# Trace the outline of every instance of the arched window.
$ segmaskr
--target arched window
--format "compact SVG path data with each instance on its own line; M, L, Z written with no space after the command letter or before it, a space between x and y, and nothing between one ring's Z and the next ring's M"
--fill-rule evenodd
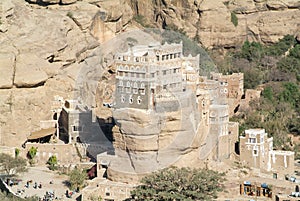
M141 83L141 87L139 87L144 89L145 88L145 84L143 83Z
M137 99L137 104L141 104L142 100L139 95Z
M121 102L124 103L125 102L125 98L122 94L121 98Z
M130 83L131 82L127 81L126 87L130 87Z
M119 82L119 86L123 86L123 81L121 79Z
M129 98L129 103L132 104L133 103L133 99L131 95Z
M138 86L136 82L134 82L133 87L133 93L136 94L138 93Z

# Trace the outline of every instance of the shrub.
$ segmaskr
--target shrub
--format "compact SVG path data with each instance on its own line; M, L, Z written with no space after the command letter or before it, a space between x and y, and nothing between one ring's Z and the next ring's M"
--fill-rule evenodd
M56 170L57 167L55 166L58 164L57 157L54 155L53 155L50 157L49 158L47 162L48 166L49 164L49 169L52 170Z
M20 153L20 149L16 148L15 149L15 158L17 158L18 157Z
M31 147L28 152L28 155L29 159L34 159L35 155L36 157L37 151L37 147Z
M72 18L73 18L73 14L70 10L66 15L67 17Z
M238 25L238 19L235 13L233 12L231 12L231 21L235 27Z
M295 39L294 36L290 35L286 35L276 43L267 47L266 48L266 54L272 56L281 56L285 54L295 43Z

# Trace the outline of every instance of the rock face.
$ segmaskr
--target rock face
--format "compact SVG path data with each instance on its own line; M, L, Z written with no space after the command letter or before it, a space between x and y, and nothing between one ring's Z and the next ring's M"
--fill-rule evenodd
M193 1L166 1L162 0L154 1L143 1L131 0L131 4L135 14L143 16L148 20L145 24L157 26L168 27L172 28L176 27L180 30L186 32L188 36L196 39L207 48L234 47L241 44L246 40L253 40L268 43L274 42L285 35L290 34L295 35L298 31L298 20L300 16L299 7L299 0L286 0L278 1L268 0L264 1L250 0L233 0L227 1L223 0L209 1L211 0ZM231 21L231 13L237 17L237 27Z
M2 74L0 78L0 135L0 145L19 145L23 143L29 133L39 127L39 121L51 117L50 110L51 101L54 95L59 95L65 98L74 98L80 87L93 92L81 94L90 106L95 107L100 105L95 100L99 78L104 68L109 66L109 61L103 61L101 68L99 56L102 54L100 44L133 27L131 22L134 15L144 16L144 25L174 28L184 31L191 37L199 40L206 48L233 47L240 44L246 39L261 41L267 43L273 42L287 34L298 34L297 38L299 41L299 21L300 15L299 8L300 4L298 0L267 1L249 0L212 1L208 0L189 0L185 1L177 0L172 1L160 0L153 1L121 0L103 1L81 0L6 0L0 2L0 69ZM238 25L234 26L231 20L231 14L234 12L238 19ZM83 83L85 79L91 82ZM114 77L104 76L109 79ZM95 68L98 64L100 68Z
M173 165L181 159L181 157L189 153L195 149L199 148L200 144L197 138L204 137L200 134L206 132L205 127L198 131L198 125L200 121L195 98L191 92L187 96L177 97L178 101L181 106L179 110L171 112L159 112L128 108L116 109L113 113L117 126L114 130L114 142L115 153L118 157L117 160L111 160L110 165L107 171L109 179L119 181L127 182L131 180L136 183L140 177L148 173Z
M16 0L6 0L0 2L0 67L2 75L0 77L0 136L0 145L20 146L31 132L39 128L39 120L52 119L51 105L54 95L59 95L66 99L68 98L75 99L75 92L81 87L92 89L93 85L82 84L82 76L86 80L91 80L95 73L95 69L100 72L103 71L103 67L95 68L99 63L101 53L99 40L95 36L102 34L103 30L93 30L95 27L94 23L99 13L112 13L113 6L107 7L101 2L96 5L87 1L66 0L58 1L54 0L36 1L28 0L28 2ZM128 11L129 6L123 0L114 16L120 17L121 21L109 14L103 26L118 24L121 31L131 17L131 15ZM112 36L116 34L116 30L112 30ZM69 4L62 6L57 4Z

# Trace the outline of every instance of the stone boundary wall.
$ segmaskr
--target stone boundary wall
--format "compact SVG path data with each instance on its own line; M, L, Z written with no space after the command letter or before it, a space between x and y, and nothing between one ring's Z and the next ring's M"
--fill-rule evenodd
M20 155L25 158L27 157L28 150L32 147L37 147L37 154L35 158L35 160L36 164L40 165L44 165L47 161L52 155L56 155L58 160L59 165L60 164L72 164L80 162L80 158L78 155L75 145L71 144L46 144L30 143L26 143L26 148L21 150L20 151ZM79 150L81 154L85 150ZM84 148L80 148L78 149L82 149Z

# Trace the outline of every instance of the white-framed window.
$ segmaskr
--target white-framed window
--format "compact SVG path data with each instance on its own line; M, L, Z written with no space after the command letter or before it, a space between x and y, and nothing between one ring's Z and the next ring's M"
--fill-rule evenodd
M128 81L127 80L126 87L130 87L130 82Z
M145 89L141 88L140 87L139 92L141 95L145 95Z
M123 86L123 81L121 79L119 82L119 86Z
M256 138L249 138L249 143L256 143Z

